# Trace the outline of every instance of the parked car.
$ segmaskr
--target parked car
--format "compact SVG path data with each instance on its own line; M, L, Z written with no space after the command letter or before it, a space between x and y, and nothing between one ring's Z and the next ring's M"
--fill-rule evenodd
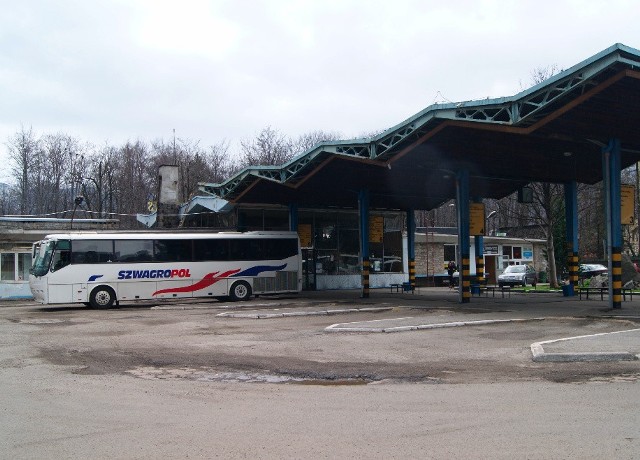
M498 276L498 284L501 288L506 285L519 285L526 286L527 284L536 285L537 281L537 275L533 267L528 265L510 265L505 269L503 273Z
M578 276L580 280L583 280L598 275L602 274L606 274L609 268L601 264L579 264Z

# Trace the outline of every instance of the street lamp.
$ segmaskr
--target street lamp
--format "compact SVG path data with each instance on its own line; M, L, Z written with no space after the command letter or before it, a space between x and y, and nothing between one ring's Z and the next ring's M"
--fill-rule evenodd
M76 196L74 200L74 206L71 218L70 224L70 228L71 230L73 226L73 222L75 215L75 214L77 207L81 205L84 201L84 197L82 196Z
M493 210L495 211L492 211L488 214L486 219L488 220L491 219L495 217L498 211L497 210ZM492 225L493 229L492 236L495 236L495 225Z

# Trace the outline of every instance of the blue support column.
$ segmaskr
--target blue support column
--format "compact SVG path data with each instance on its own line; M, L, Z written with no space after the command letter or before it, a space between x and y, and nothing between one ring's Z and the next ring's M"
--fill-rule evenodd
M578 271L579 267L578 262L578 223L577 200L577 182L574 180L564 184L565 212L567 254L569 273L569 282L572 287L568 292L570 296L574 296L578 282Z
M415 257L415 232L416 228L415 221L415 213L413 209L409 209L407 212L407 241L408 257L409 277L409 281L413 290L416 286Z
M620 174L621 170L620 143L619 139L612 139L603 150L603 174L605 189L605 206L607 221L607 236L609 276L609 306L613 309L622 308L622 274L621 265L622 243L621 205L620 188L621 181Z
M361 294L361 298L369 298L369 276L370 272L369 239L369 190L361 190L358 196L360 240L360 250L362 263L361 282L362 287Z
M298 205L293 203L292 203L290 204L289 205L289 230L297 232L298 230Z
M470 197L469 188L469 174L468 170L460 170L456 176L457 223L458 227L459 274L459 299L460 303L469 303L471 298L470 287L470 235L469 212L469 201Z

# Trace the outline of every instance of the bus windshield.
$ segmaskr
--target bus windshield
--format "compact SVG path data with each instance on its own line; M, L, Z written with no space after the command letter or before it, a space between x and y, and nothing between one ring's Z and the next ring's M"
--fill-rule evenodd
M38 277L43 276L48 272L51 259L52 255L55 245L55 241L48 241L46 242L42 242L36 250L35 258L33 262L32 267L30 271L31 274Z
M70 248L70 242L67 240L50 240L42 243L36 253L34 262L30 272L33 275L39 277L46 275L51 266L51 271L55 271L69 264L70 256L69 252Z

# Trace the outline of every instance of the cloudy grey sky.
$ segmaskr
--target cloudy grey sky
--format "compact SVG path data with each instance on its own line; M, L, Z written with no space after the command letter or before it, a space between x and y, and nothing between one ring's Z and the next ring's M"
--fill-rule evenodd
M178 138L199 140L203 147L226 140L235 152L240 140L252 137L267 125L293 137L312 130L339 131L345 139L391 127L435 102L456 101L513 95L529 85L533 69L554 65L565 69L618 42L640 49L640 3L635 0L518 1L422 0L110 0L0 0L0 159L6 154L6 139L24 126L40 134L62 132L96 144L118 144L130 140L172 139L174 128ZM0 180L7 176L5 161Z

